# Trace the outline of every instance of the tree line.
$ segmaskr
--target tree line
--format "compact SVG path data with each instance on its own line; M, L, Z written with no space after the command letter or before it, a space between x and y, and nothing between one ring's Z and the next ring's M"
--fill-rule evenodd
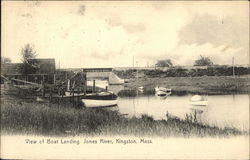
M142 75L146 77L152 78L161 77L190 77L209 76L232 76L233 74L233 67L231 66L208 66L207 69L187 69L180 67L176 68L174 67L166 69L168 70L156 69L149 69L151 70L144 69L138 70L139 75ZM135 69L129 69L127 70L114 70L115 74L116 74L121 78L129 79L131 78L135 78L137 74L137 70ZM235 75L237 76L250 74L250 68L248 67L234 67Z
M212 60L208 57L207 57L200 55L200 57L196 60L194 62L193 66L212 66L213 64ZM154 64L158 67L172 67L173 65L172 61L170 60L172 59L167 59L163 60L158 60L156 64Z

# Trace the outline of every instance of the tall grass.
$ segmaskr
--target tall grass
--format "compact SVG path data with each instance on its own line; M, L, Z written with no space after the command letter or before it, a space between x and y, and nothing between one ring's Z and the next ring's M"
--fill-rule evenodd
M147 115L143 115L139 118L134 117L128 118L121 116L118 112L99 109L91 109L83 108L79 109L73 108L65 103L59 104L51 104L47 103L43 104L31 101L29 102L17 99L18 98L11 98L1 97L1 132L8 134L27 134L60 136L71 135L115 135L150 136L161 136L165 137L170 136L180 136L185 137L196 136L200 137L209 136L224 136L241 135L242 133L236 129L230 128L222 129L201 124L188 120L182 120L175 118L168 117L168 120L155 120L151 117Z
M4 101L1 106L1 120L2 122L1 129L7 132L11 133L15 132L24 133L52 135L73 134L85 134L98 133L98 127L104 124L109 122L111 116L114 119L119 116L113 112L110 112L93 109L79 109L71 108L70 104L59 104L61 105L53 104L41 104L34 102L29 103L25 102L19 103L21 102L15 101L9 102Z

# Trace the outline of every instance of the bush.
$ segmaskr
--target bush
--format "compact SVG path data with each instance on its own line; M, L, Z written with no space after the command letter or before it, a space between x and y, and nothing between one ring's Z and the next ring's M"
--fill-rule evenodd
M206 69L191 69L175 68L169 68L169 69L165 71L157 69L158 70L145 70L144 73L147 77L151 78L162 77L191 77L210 76L232 76L233 74L233 69L232 67L222 66L217 66L213 67L211 66ZM235 67L235 75L245 75L250 74L250 68L242 67Z

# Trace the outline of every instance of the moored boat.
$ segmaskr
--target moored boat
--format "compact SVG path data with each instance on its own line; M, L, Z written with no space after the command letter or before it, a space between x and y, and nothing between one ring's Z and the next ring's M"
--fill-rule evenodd
M162 87L157 87L159 86L155 87L155 92L161 91L166 92L171 92L173 90L168 88Z
M157 91L156 94L158 96L167 96L171 94L171 92Z
M203 98L205 97L198 95L194 95L190 100L189 104L195 106L207 106L208 105L208 101Z
M139 88L138 86L138 90L142 92L144 91L144 87L142 86L140 86Z
M168 88L162 87L157 87L159 86L155 87L155 94L158 96L166 96L170 95L172 90Z
M93 108L98 107L106 107L113 106L117 105L118 102L117 97L114 93L110 92L102 92L98 93L86 94L86 96L84 96L81 100L83 103L85 107Z

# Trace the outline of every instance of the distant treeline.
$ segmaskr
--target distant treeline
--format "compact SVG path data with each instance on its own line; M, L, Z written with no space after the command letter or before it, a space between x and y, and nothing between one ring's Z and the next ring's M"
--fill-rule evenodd
M147 69L138 70L138 76L141 77L151 77L149 78L158 77L190 77L209 76L232 76L233 74L233 67L224 66L214 67L211 66L206 69L186 69L178 67L179 68L171 68L164 70L159 69L145 70ZM137 70L135 69L130 69L128 70L117 71L117 70L114 71L119 77L127 79L131 78L135 78L137 75ZM248 67L234 67L234 74L237 75L245 75L250 74L250 68Z

